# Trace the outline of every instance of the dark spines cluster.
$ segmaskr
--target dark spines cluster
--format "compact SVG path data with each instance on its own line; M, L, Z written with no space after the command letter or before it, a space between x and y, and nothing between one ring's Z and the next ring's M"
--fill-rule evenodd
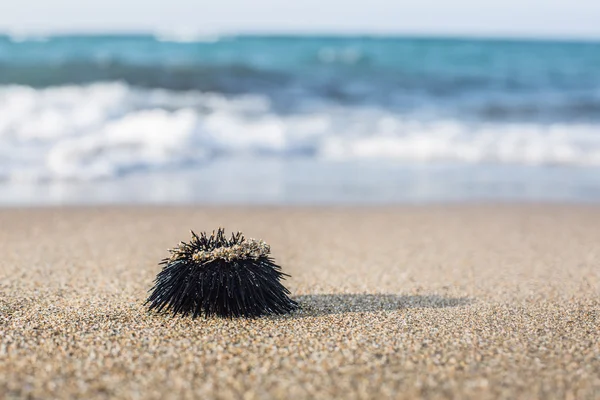
M175 248L170 250L171 256L162 260L163 269L156 277L154 286L146 302L151 310L166 311L184 316L189 314L193 317L215 315L225 317L254 317L271 314L282 314L290 312L297 308L297 303L288 297L289 292L280 282L286 275L270 256L270 247L261 240L247 239L239 232L227 238L222 228L210 236L202 232L199 236L193 232L189 243L182 242Z

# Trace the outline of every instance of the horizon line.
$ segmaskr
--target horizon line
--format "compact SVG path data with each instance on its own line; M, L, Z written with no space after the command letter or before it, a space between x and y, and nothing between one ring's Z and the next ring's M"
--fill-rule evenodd
M535 41L569 41L596 42L600 41L600 35L562 34L537 34L513 32L482 33L470 32L428 32L406 31L331 31L323 30L319 31L287 30L228 30L216 31L185 29L153 29L92 29L84 30L78 29L24 30L4 29L0 28L0 36L16 37L25 39L30 38L72 36L146 36L182 37L192 39L235 37L298 37L363 38L404 38L427 39L431 38L440 39L498 40Z

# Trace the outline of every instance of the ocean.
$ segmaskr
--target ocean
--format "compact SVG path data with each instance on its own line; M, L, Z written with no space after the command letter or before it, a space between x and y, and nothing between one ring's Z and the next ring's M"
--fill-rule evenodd
M52 36L0 36L0 204L164 203L355 204L490 201L600 202L600 42L400 37L246 36L191 37L156 35Z

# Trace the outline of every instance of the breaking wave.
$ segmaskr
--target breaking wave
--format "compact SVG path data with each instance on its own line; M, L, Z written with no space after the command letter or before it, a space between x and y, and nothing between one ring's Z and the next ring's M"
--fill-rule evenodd
M587 166L600 166L600 126L592 123L521 123L471 122L450 118L425 118L408 113L400 114L382 108L328 103L303 111L279 113L269 97L255 94L229 95L210 92L136 88L120 82L52 87L40 89L23 86L1 86L0 94L0 178L13 181L79 180L111 179L133 171L187 168L209 162L216 157L301 157L328 160L384 159L400 162L416 162L499 163L533 165L548 164Z

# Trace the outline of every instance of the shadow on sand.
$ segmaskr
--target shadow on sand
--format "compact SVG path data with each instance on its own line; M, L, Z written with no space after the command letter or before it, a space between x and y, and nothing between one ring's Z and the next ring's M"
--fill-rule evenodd
M300 316L318 316L334 314L389 311L412 308L437 308L458 307L467 305L473 303L472 299L465 297L455 298L436 295L403 295L381 294L315 294L311 295L294 296L294 298L300 305Z

